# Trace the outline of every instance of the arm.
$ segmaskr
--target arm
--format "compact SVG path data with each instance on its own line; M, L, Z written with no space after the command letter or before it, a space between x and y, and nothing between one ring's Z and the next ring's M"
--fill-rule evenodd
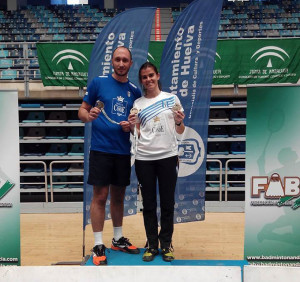
M120 127L121 126L123 131L126 132L130 132L131 130L130 123L127 121L121 121L120 123Z
M139 138L140 134L140 123L136 122L138 121L137 114L130 114L128 118L128 121L130 125L130 130L132 134L134 134L134 130L136 126L137 133Z
M83 101L78 111L78 116L80 120L86 123L86 122L90 122L98 118L98 114L99 115L101 111L99 108L90 106L89 104Z
M183 133L185 129L185 124L184 126L183 120L185 117L184 113L181 111L177 111L174 113L175 127L176 131L178 134L182 134Z

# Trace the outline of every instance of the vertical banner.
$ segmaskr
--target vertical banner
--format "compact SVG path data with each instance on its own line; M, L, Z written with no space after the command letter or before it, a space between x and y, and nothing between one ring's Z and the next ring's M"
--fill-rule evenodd
M0 221L1 225L0 232L0 266L11 265L20 265L20 192L19 157L19 131L18 108L18 91L2 90L0 92L0 130L1 134L0 143L0 150L1 154L0 161Z
M299 120L300 86L276 86L248 88L247 95L246 174L245 213L246 217L245 226L245 257L251 264L266 265L277 265L300 266L300 227L299 223L300 215L300 156L299 137L300 127Z
M133 59L133 64L129 73L129 79L138 86L138 71L141 65L147 60L148 48L153 20L156 8L151 7L146 8L136 8L124 11L116 16L109 22L108 22L99 35L96 41L91 55L88 76L88 85L95 76L111 74L113 70L111 62L112 58L112 54L115 49L120 46L124 46L131 50ZM93 191L92 186L87 184L87 178L89 170L89 154L91 131L91 123L85 124L85 155L84 160L85 164L84 177L84 221L83 226L87 225L90 221L90 204ZM132 167L131 185L126 190L124 206L124 215L136 214L137 188L137 182L134 171L134 167ZM111 219L108 200L106 211L106 219Z
M164 91L176 94L179 98L183 106L186 117L184 121L186 128L179 146L179 153L180 161L175 202L175 223L203 220L205 215L204 211L205 203L206 151L208 123L210 98L219 22L222 5L223 0L196 0L189 5L179 16L173 26L169 34L163 50L161 65L160 70L162 86Z

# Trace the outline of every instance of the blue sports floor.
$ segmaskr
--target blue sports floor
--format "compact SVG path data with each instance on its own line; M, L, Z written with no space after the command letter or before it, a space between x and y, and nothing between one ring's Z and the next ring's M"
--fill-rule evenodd
M164 265L169 266L173 265L180 266L178 265L187 266L240 266L243 270L243 266L248 264L246 260L179 260L175 260L171 262L167 262L163 261L161 254L156 256L153 261L149 262L143 262L142 257L145 249L141 249L140 254L128 254L123 252L111 250L112 249L107 249L106 253L108 264L113 266L120 265L118 266L135 265L144 265L142 266L151 265ZM90 257L84 265L87 266L95 266L92 261L92 257Z

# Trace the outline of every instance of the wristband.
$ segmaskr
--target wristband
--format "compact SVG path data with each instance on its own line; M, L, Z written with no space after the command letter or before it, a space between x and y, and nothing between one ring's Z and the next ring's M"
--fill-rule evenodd
M178 123L174 123L177 125L175 126L180 126L182 122Z

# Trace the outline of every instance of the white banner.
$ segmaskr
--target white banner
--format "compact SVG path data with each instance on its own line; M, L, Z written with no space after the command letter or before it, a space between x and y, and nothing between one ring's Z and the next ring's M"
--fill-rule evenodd
M0 132L1 136L0 141L0 221L1 225L0 234L0 266L9 265L20 265L20 189L19 156L19 130L18 107L18 95L17 91L6 90L0 90Z

